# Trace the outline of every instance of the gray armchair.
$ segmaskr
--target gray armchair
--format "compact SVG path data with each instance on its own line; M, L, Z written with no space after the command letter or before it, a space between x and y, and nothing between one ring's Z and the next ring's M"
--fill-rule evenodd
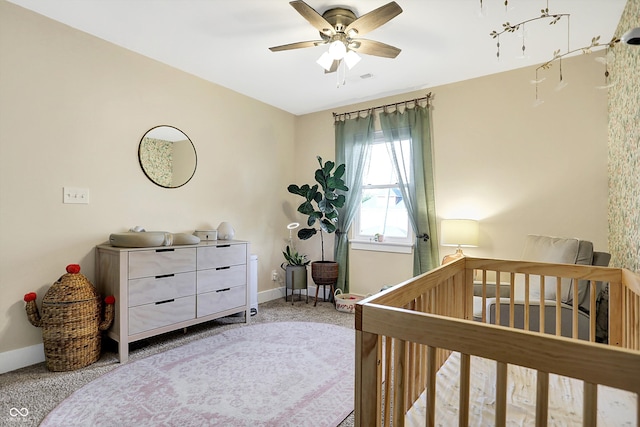
M521 259L525 261L608 266L611 254L593 251L593 242L583 240L533 235L528 235ZM501 299L500 310L500 324L508 325L510 305L508 301L511 297L509 284L486 283L486 322L496 323L496 296L498 291ZM590 300L590 281L579 281L577 299L580 310L578 316L578 338L589 339L589 317L591 313ZM568 337L572 336L573 317L572 315L574 295L571 280L567 279L561 283L561 334ZM532 278L529 295L529 330L539 331L540 308L539 304L540 294L540 283ZM556 286L546 286L544 298L545 302L545 332L554 334L556 329L555 320ZM521 275L516 275L514 290L514 326L524 328L524 286ZM474 283L474 320L482 321L482 283ZM598 301L605 285L598 281L596 291Z

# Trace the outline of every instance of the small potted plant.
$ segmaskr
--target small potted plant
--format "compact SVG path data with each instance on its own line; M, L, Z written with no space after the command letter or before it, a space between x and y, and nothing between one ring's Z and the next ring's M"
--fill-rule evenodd
M310 262L307 258L307 256L299 253L294 249L289 246L288 245L283 253L283 255L286 261L281 264L281 268L285 271L285 300L287 300L287 293L290 288L292 292L292 304L293 302L293 294L296 289L300 290L304 289L307 290L307 266ZM308 301L308 291L307 293L307 303Z

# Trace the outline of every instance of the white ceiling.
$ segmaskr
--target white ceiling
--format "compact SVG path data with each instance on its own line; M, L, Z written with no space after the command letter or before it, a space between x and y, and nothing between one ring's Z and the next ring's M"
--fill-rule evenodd
M548 25L549 20L534 21L525 26L526 59L521 58L522 37L520 33L507 33L502 36L500 61L496 57L496 41L488 35L493 30L501 31L503 22L518 23L537 16L548 5L551 14L570 13L570 49L590 45L592 37L599 35L605 44L612 38L627 0L511 0L505 9L504 0L483 0L484 9L481 14L480 0L396 0L404 13L363 37L395 46L403 50L396 59L391 59L362 55L363 59L346 74L346 85L337 88L337 74L328 74L315 62L327 46L278 52L269 51L269 47L301 41L318 40L318 32L284 0L8 0L14 3L121 46L294 114L299 115L408 92L427 88L545 62L551 59L555 50L567 51L567 18L562 18L556 25ZM350 8L359 16L385 4L389 0L305 0L320 13L337 6ZM365 79L359 77L368 74L373 77Z

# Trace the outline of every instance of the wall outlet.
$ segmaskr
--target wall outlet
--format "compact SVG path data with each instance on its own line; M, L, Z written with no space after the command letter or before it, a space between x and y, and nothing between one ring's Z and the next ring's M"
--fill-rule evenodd
M63 187L63 203L68 204L89 204L89 188L67 187Z
M277 270L272 270L272 281L277 281L278 279L278 274Z

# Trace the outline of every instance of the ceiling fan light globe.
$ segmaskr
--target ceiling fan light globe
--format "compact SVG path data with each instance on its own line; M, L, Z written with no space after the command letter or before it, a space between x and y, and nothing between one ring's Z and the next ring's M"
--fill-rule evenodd
M348 69L352 69L361 59L361 58L356 52L349 50L346 54L344 58L346 64L348 68Z
M327 71L329 71L330 70L333 63L333 59L329 53L330 52L324 52L321 56L316 62L323 68Z
M341 41L339 40L334 40L329 46L329 53L331 56L333 60L339 60L343 59L347 52L347 48L345 44Z

